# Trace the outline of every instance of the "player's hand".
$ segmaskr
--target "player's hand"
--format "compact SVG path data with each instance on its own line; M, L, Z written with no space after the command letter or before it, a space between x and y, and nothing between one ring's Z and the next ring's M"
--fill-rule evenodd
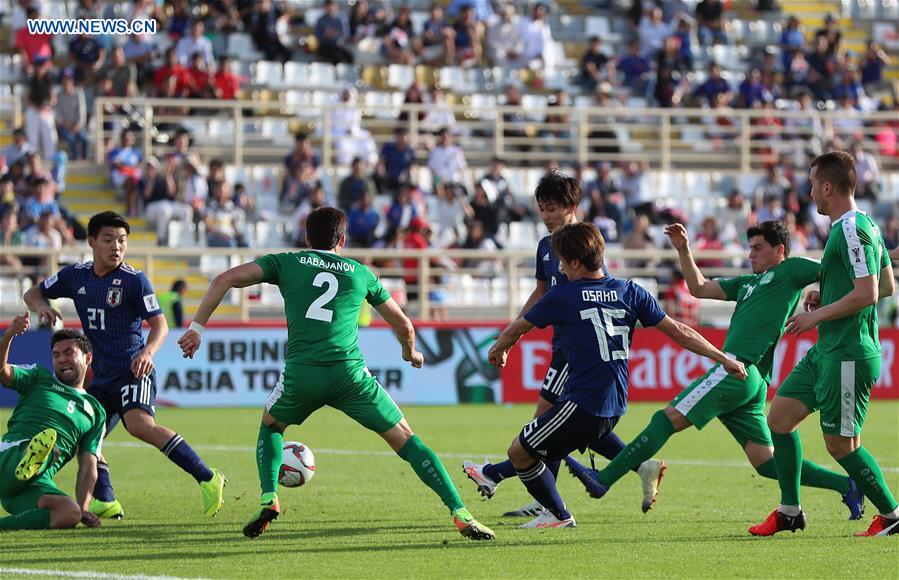
M193 358L193 356L198 350L201 343L201 336L194 330L187 330L179 340L178 343L182 350L183 358Z
M81 523L85 526L91 528L97 528L101 526L101 521L97 515L88 511L82 511L81 518Z
M689 240L686 229L681 223L676 223L665 227L664 232L669 238L674 249L680 252L689 249Z
M5 333L13 337L19 336L25 333L28 329L30 325L30 317L28 311L22 315L15 317L10 323Z
M722 365L727 373L741 380L745 380L748 375L743 363L734 359L727 359Z
M493 347L488 354L488 362L493 366L498 368L502 368L506 365L508 353L508 351L495 350Z
M37 308L37 312L39 316L39 320L45 322L51 326L55 326L58 320L62 320L62 316L59 312L48 305L43 305Z
M403 360L410 362L412 367L417 369L423 367L424 358L422 353L414 349L409 355L403 354Z
M785 329L785 333L799 335L816 327L820 322L817 315L817 311L813 311L811 312L805 312L794 315L788 319Z
M146 349L142 349L132 361L131 366L131 370L134 376L139 379L151 373L154 369L154 365L151 354Z
M820 307L820 291L815 290L808 293L804 302L804 310L807 312L812 312L816 310Z

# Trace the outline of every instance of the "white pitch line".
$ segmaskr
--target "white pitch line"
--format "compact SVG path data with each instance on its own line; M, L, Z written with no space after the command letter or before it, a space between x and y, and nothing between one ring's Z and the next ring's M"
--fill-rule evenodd
M45 576L57 578L79 578L102 579L129 580L182 580L178 577L166 576L125 575L105 573L89 571L76 571L20 568L12 568L0 567L0 575L7 574L13 574L23 576Z
M747 461L686 460L671 460L665 459L666 464L677 465L728 468L751 468ZM397 456L393 451L315 448L314 454L354 456L367 456L388 457ZM191 446L196 450L201 451L240 452L255 452L255 446L209 445L200 444ZM468 459L472 457L497 458L491 454L482 452L465 454L455 453L434 452L440 457L456 459ZM136 448L143 449L155 449L147 444L133 441L123 441L121 442L108 442L103 444L104 447ZM899 472L899 467L881 466L882 471L889 472ZM830 468L837 468L826 464L818 464L823 467Z

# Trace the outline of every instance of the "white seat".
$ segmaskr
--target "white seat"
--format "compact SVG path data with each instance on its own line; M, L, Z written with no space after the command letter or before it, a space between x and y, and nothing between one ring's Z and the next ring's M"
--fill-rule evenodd
M291 61L284 64L284 85L292 87L305 87L309 74L309 67L308 63L304 63Z
M387 82L388 86L405 91L409 86L415 82L416 78L414 67L396 64L391 64L388 68Z
M277 286L270 284L261 284L261 290L260 301L262 305L269 306L284 306L284 300Z
M229 269L229 260L228 256L214 255L204 255L206 254L200 256L200 265L199 265L201 273L208 276L214 276Z
M0 304L7 306L19 306L24 304L22 300L20 284L16 278L6 277L0 277Z
M167 243L168 247L173 247L189 248L197 246L196 228L193 223L177 220L173 220L168 223Z
M275 87L283 85L284 75L281 63L272 61L261 61L256 63L253 80L257 84L269 87Z
M311 85L323 88L333 88L337 86L335 68L331 65L325 63L316 62L309 64L309 81Z
M497 100L495 95L487 94L475 93L470 96L469 102L471 109L467 112L471 118L492 119L496 119L496 112Z
M283 224L264 221L260 221L255 224L255 246L262 248L282 248L286 246L286 242L283 228Z
M509 224L509 247L518 249L534 247L539 240L534 225L529 222L513 222Z
M408 301L407 297L405 281L401 278L390 278L386 277L381 279L381 284L388 292L397 304L401 306L406 306Z
M264 56L258 51L257 51L250 35L245 33L238 33L237 32L229 34L228 41L227 54L237 60L253 62L262 58Z
M608 18L601 16L590 16L586 18L585 29L586 36L598 36L601 38L608 38L610 31L610 27Z

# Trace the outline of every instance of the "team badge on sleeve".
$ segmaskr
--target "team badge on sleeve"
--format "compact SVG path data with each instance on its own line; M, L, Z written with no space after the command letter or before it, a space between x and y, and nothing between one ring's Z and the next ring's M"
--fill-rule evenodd
M108 290L106 300L107 304L111 307L116 307L122 303L123 288L119 287L110 287Z
M53 285L58 281L58 274L54 273L54 274L46 278L43 283L44 284L44 288L49 288Z
M143 297L143 299L147 312L151 312L160 309L160 307L155 294L151 294Z

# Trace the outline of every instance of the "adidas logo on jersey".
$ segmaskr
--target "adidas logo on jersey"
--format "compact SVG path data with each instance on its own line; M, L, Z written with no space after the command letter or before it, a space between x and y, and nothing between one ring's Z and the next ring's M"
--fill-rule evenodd
M542 259L544 261L549 261L550 259L550 255L547 253L546 255L545 253Z
M77 294L80 295L86 295L86 291L84 287L83 286L78 290Z

